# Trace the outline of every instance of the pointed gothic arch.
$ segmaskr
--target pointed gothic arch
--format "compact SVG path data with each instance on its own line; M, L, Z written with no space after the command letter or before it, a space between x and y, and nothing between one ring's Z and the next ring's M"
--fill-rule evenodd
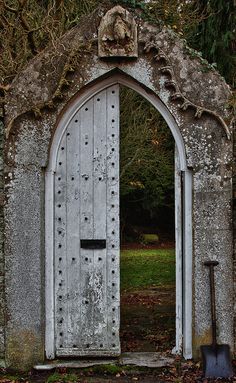
M184 143L176 122L165 106L156 95L142 87L137 81L121 73L117 73L113 71L109 77L97 81L80 95L78 94L63 113L54 135L50 151L49 164L46 171L46 188L45 192L46 198L45 212L46 248L46 333L45 341L46 347L46 354L48 358L55 358L55 348L54 341L55 337L54 300L54 246L54 222L53 208L54 192L54 175L56 171L56 161L62 137L69 123L76 113L89 99L110 86L117 84L123 85L134 90L150 102L161 114L170 128L175 140L179 166L176 172L176 181L177 185L181 185L181 181L177 180L183 177L183 182L184 192L176 186L176 247L177 251L176 258L176 341L175 352L182 353L186 359L192 358L192 202L191 191L192 175L187 166ZM181 200L185 200L184 206L181 208ZM183 290L188 292L183 297Z

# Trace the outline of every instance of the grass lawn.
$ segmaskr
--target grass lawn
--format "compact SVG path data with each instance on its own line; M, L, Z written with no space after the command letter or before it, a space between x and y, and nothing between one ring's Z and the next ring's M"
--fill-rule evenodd
M135 250L125 250L121 251L121 290L126 290L137 289L150 286L167 286L175 284L175 249L161 249L147 250L141 249Z

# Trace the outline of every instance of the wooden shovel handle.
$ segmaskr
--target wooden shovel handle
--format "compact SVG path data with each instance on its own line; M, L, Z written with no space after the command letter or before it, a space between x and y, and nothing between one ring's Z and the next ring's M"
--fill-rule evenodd
M220 263L218 261L212 260L214 261L208 260L210 261L205 261L204 264L206 266L216 266Z
M220 263L216 261L207 261L203 264L208 267L209 267L210 277L210 286L211 304L211 308L212 328L212 343L213 347L216 347L217 342L216 335L216 315L215 296L215 290L214 271L214 267L218 265Z

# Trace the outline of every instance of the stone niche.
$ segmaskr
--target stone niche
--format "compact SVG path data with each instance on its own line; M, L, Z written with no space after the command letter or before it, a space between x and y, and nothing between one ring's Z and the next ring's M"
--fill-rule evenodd
M120 6L116 6L108 11L102 19L99 27L98 34L98 54L100 58L115 57L121 57L134 58L138 57L137 30L137 26L135 21L131 14L125 9Z

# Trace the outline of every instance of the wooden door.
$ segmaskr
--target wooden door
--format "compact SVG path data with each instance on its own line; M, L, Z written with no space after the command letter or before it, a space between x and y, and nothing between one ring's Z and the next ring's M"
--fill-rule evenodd
M55 232L54 255L55 279L55 324L56 356L80 356L84 355L95 356L116 355L120 354L119 331L119 307L120 303L119 282L119 85L114 85L98 93L87 101L77 112L69 122L60 143L58 150L54 187L54 228Z

